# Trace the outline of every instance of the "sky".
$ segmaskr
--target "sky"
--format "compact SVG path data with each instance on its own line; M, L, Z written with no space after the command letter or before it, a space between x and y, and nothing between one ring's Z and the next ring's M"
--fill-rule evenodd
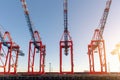
M74 52L73 50L74 58L74 71L76 72L89 71L89 64L87 52L87 47L91 40L95 29L97 28L103 13L105 6L107 0L68 0L68 28L73 41L74 47L73 45ZM45 68L46 72L49 71L49 63L51 63L51 68L53 72L55 71L59 71L59 42L62 36L64 27L63 24L64 24L63 19L63 0L26 0L30 15L31 18L35 28L39 31L42 41L46 46L46 51ZM17 71L27 71L28 53L28 48L29 42L31 38L28 28L27 24L23 10L20 0L11 0L13 1L5 0L1 0L0 3L0 24L3 26L4 30L9 31L12 37L13 41L20 45L20 49L24 51L25 55L24 57L19 57ZM118 9L120 6L120 0L113 0L111 6L106 25L103 36L105 41L106 53L107 57L107 61L110 65L110 71L120 71L120 64L118 60L118 56L116 55L111 55L111 51L114 49L116 44L120 42L120 36L119 38L120 30L120 21L119 23L120 17L120 9ZM69 56L65 56L63 60L64 62L64 70L69 70ZM100 62L96 61L96 65Z

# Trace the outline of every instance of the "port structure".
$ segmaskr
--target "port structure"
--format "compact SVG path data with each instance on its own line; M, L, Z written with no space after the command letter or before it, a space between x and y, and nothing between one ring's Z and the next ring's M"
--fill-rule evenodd
M0 25L0 41L1 39L0 44L0 74L16 74L17 72L18 60L18 56L24 56L24 54L22 50L20 50L19 44L18 46L15 42L14 43L11 36L9 32L8 31L2 32L3 30L2 25Z
M29 43L29 47L28 60L28 73L33 74L44 74L45 72L44 68L45 66L45 60L46 50L46 46L44 45L43 44L40 37L39 32L33 28L32 20L31 20L27 6L26 1L27 0L20 0L22 4L22 6L24 10L25 16L28 26L29 31L31 36L31 39ZM36 62L39 62L36 64L39 64L39 70L35 71L35 65L36 67L35 63L35 59L38 58L40 59Z
M99 55L100 67L100 71L97 72L103 73L107 73L107 67L106 58L105 43L103 38L103 34L105 27L105 26L109 12L109 11L111 4L112 0L107 0L105 9L104 10L103 16L102 17L100 21L100 23L97 29L95 29L94 34L90 43L88 46L88 53L89 61L90 73L94 73L98 71L95 70L95 61L94 63L95 59L94 55L97 54Z
M63 6L64 8L64 31L60 41L60 45L59 43L60 47L60 74L65 74L63 73L68 74L73 74L74 73L73 64L74 66L73 59L73 42L71 38L70 34L68 30L68 8L67 10L68 6L68 0L64 0ZM71 63L70 61L71 66L70 64L71 68L71 71L66 71L68 72L64 71L63 70L63 61L62 63L63 60L63 56L62 58L63 54L63 51L66 56L69 54L70 54L70 59Z

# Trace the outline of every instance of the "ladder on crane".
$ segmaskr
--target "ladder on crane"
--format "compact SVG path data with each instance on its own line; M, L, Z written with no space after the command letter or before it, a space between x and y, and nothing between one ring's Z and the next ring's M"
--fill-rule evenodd
M104 12L101 20L100 21L99 28L97 29L95 29L94 34L92 38L91 42L88 46L88 55L89 59L90 73L95 73L96 72L95 69L95 65L94 60L95 62L94 54L97 53L98 53L100 61L100 73L106 73L107 71L106 55L105 47L105 43L103 38L103 34L105 26L109 12L112 0L107 0L105 10L104 8Z

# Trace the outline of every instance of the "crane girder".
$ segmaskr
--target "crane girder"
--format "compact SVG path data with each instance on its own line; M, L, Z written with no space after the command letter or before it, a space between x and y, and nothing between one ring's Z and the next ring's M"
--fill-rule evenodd
M35 29L34 31L33 27L30 17L29 13L26 2L25 0L21 0L22 6L24 10L25 15L27 22L29 30L31 37L31 41L32 39L35 46L38 50L40 50L39 47L40 45L37 44L37 41L34 35ZM39 40L40 40L40 39L39 38Z
M106 7L105 7L103 15L100 21L100 26L99 24L100 30L99 28L100 32L99 35L100 33L99 37L99 40L103 39L102 38L102 37L104 30L107 19L109 12L109 11L111 4L112 0L108 0L106 4Z

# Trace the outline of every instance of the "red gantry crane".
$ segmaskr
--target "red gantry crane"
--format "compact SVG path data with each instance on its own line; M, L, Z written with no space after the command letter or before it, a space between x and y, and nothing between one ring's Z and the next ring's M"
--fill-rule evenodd
M27 7L26 2L25 0L21 0L22 4L22 6L24 10L25 15L29 30L29 31L31 35L31 39L29 43L29 47L28 62L28 73L30 73L35 74L33 73L43 74L44 73L45 61L45 56L46 52L45 54L46 50L45 45L43 45L38 31L33 29L33 27L29 14ZM39 70L37 71L35 71L35 65L36 67L35 63L35 59L36 57L39 58L40 63L38 63L39 65L38 69L39 67ZM39 55L40 56L37 55L38 53Z
M7 31L3 33L2 31L3 31L1 24L0 26L0 41L1 39L0 44L0 74L16 74L17 70L18 62L18 55L23 56L24 56L24 54L20 49L19 45L18 45L14 42L13 41L11 37L9 32Z
M89 59L90 73L92 73L96 72L95 69L95 65L94 60L95 62L94 54L98 53L97 54L99 55L100 65L100 73L106 73L107 72L107 68L106 57L105 45L103 37L103 33L105 28L105 26L107 19L110 7L112 0L108 0L106 3L106 7L105 7L103 15L101 20L100 21L99 28L95 29L95 31L90 44L88 46L88 53Z
M60 74L65 73L69 73L67 74L71 73L70 74L74 73L73 68L73 64L74 66L73 61L73 42L69 33L68 28L68 12L67 8L68 8L67 2L69 1L65 0L64 1L64 6L63 4L64 8L64 32L60 41ZM63 66L62 59L63 51L64 49L64 54L67 56L70 52L71 64L71 71L69 72L65 72L64 73L63 68L62 64Z

